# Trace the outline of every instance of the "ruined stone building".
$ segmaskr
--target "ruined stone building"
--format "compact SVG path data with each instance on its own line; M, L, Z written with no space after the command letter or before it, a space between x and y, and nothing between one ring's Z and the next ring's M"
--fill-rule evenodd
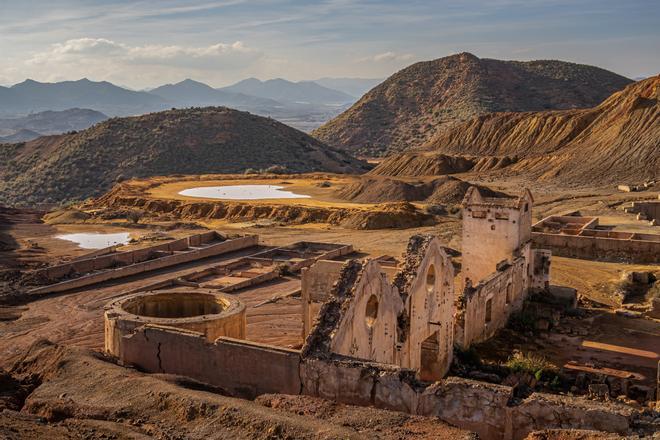
M519 198L484 198L476 187L471 187L463 199L463 232L461 285L463 290L457 301L455 328L455 342L464 349L473 343L483 341L493 336L497 330L505 326L511 314L521 310L524 301L530 291L545 289L549 283L550 251L531 248L531 215L533 199L528 189Z
M413 236L409 243L403 266L396 273L391 281L387 274L392 271L383 268L377 260L356 261L341 267L337 277L331 277L337 266L327 265L328 269L325 273L306 272L303 276L303 291L311 277L321 280L321 287L330 284L328 278L338 280L318 313L316 325L307 337L305 350L310 353L323 345L326 351L333 354L386 364L395 365L416 371L421 380L437 380L445 375L451 365L453 348L454 270L447 254L436 238L429 236ZM308 311L312 306L312 299L318 301L323 295L317 290L303 295Z
M339 357L412 370L417 380L435 381L445 376L451 366L454 344L467 349L472 343L487 340L506 324L511 315L522 308L523 301L531 290L546 288L549 276L549 251L531 249L531 219L532 195L526 190L519 198L484 198L474 187L466 194L463 204L463 240L462 273L457 279L448 249L443 247L435 236L412 236L401 262L384 257L361 260L334 259L353 251L351 246L303 243L264 252L190 275L188 278L158 283L156 292L134 293L131 297L118 299L106 309L106 349L120 358L139 338L130 335L141 326L169 326L201 332L209 345L199 350L218 351L223 337L235 338L232 347L245 338L245 307L226 293L234 292L236 286L254 286L280 276L281 271L276 263L280 258L290 270L301 272L303 357L318 358ZM252 274L234 286L225 283ZM129 351L140 358L143 349ZM183 357L182 371L191 359ZM250 344L248 351L259 354Z
M521 309L524 301L530 291L548 288L550 257L549 251L531 249L531 212L533 199L528 189L518 198L485 198L473 187L467 193L463 202L463 239L462 272L457 284L458 297L454 295L454 269L448 256L436 238L417 236L412 237L401 267L385 266L375 259L353 264L349 270L338 262L321 262L302 272L304 331L309 345L324 337L330 353L408 368L417 372L417 377L423 380L432 380L443 376L449 368L454 343L464 348L493 336L497 330L505 326L510 316ZM319 320L312 330L315 316Z

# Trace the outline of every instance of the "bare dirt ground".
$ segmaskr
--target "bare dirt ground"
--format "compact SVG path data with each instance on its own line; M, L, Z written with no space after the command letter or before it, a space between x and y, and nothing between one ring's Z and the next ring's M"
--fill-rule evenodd
M25 354L12 370L15 392L0 399L0 420L0 436L11 439L38 438L61 439L77 438L106 439L143 439L150 438L173 439L359 439L444 438L469 439L475 437L466 431L452 427L434 418L415 417L390 411L354 407L301 397L292 398L293 404L285 405L287 397L272 399L264 398L254 402L228 397L199 383L167 375L149 375L115 365L89 350L65 348L42 341ZM31 392L26 400L16 399L21 393L21 387Z

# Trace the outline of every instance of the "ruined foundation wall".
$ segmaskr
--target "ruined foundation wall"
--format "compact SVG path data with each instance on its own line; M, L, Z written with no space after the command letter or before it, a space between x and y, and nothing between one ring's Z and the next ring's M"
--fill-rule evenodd
M534 232L532 238L534 247L543 248L551 250L553 255L572 258L606 261L624 261L634 263L660 263L660 241L606 238L576 235L553 234ZM633 236L636 234L628 234Z
M525 438L530 432L542 429L565 428L600 430L624 435L629 433L633 410L622 405L590 401L579 398L535 393L519 403L513 403L513 389L510 387L454 377L447 378L428 386L414 381L414 371L387 366L341 359L322 360L316 359L304 359L301 366L302 393L350 404L366 405L420 415L437 417L458 427L474 431L484 440L519 440Z
M640 201L636 202L633 202L632 205L633 212L642 213L647 219L652 220L660 221L660 201Z
M72 273L90 273L80 277L41 287L31 290L30 293L45 293L60 292L142 273L193 261L258 245L258 236L248 236L228 240L199 249L194 249L177 254L169 254L173 252L188 249L188 238L157 246L159 248L165 246L168 250L155 249L156 247L125 252L54 266L43 270L44 276L50 280L57 280ZM148 259L150 255L160 256L160 258ZM117 265L121 266L113 269Z

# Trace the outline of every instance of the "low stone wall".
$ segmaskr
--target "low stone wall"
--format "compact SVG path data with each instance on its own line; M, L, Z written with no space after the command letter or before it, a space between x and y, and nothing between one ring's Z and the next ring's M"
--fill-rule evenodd
M125 363L135 365L148 372L175 374L189 377L222 388L232 395L244 398L252 399L259 395L268 393L299 394L301 389L299 373L300 353L294 350L225 337L219 338L213 343L207 341L201 333L178 329L147 325L137 329L133 334L123 338L119 358Z
M632 202L631 207L627 208L627 212L638 213L643 215L646 219L651 220L655 220L660 222L660 199L655 201L642 201Z
M634 263L660 263L660 241L645 240L638 234L631 234L632 239L623 239L578 235L553 234L533 232L532 237L534 247L549 249L553 255L572 258L577 258L606 261L624 261Z
M531 432L542 429L565 428L597 430L625 435L629 433L635 410L620 404L595 402L580 398L535 393L520 402L515 401L511 387L454 377L450 377L430 385L419 383L414 380L414 371L346 359L305 359L301 365L302 393L347 403L393 410L426 416L434 416L458 427L473 431L486 440L521 440Z
M218 255L258 245L258 236L247 236L228 240L197 249L195 248L182 252L188 248L188 238L165 244L143 249L104 256L65 264L44 269L43 275L49 280L56 280L72 273L88 274L76 278L29 290L29 294L37 294L59 292L78 288L110 280L116 279ZM147 260L149 255L157 254L162 251L163 255L158 258ZM118 264L122 264L124 266L111 269ZM171 253L179 250L182 253Z
M629 433L634 410L621 404L595 402L579 398L536 393L521 402L515 402L512 387L453 377L431 384L416 381L414 371L392 366L338 357L301 359L301 352L267 345L223 337L210 344L200 333L164 327L147 325L137 329L132 335L125 336L119 357L124 363L134 365L148 372L183 375L219 387L236 396L250 398L267 393L304 394L355 405L369 406L427 416L435 416L456 426L477 432L485 440L520 440L534 430L570 427L576 429L593 429L625 435Z

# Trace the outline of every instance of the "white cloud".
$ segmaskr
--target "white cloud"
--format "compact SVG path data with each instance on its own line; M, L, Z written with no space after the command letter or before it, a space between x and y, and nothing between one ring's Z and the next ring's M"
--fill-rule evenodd
M221 43L200 47L193 47L177 45L156 45L132 46L102 38L79 38L52 45L49 50L35 54L27 60L27 64L34 65L49 65L61 68L68 65L84 66L89 63L101 63L107 65L113 65L119 68L128 64L146 64L154 66L168 66L207 69L223 68L228 70L245 68L261 57L262 53L258 50L247 47L244 43L237 41L233 43Z
M415 55L410 53L398 53L390 51L385 52L374 55L365 57L358 59L359 62L366 62L385 63L398 62L409 61L415 58Z

